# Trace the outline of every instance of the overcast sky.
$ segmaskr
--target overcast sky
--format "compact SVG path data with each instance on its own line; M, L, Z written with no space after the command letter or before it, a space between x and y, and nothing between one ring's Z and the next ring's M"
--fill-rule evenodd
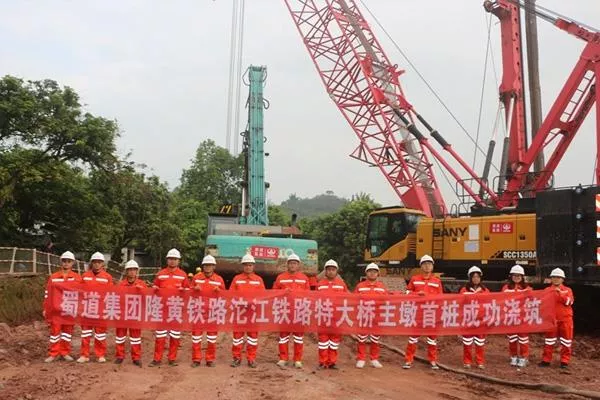
M145 164L172 188L178 184L182 169L188 167L199 143L209 137L224 147L225 137L231 8L231 0L174 0L170 1L130 0L26 1L0 0L0 75L9 74L29 79L51 78L78 91L90 112L118 120L122 131L118 149L123 155L132 150L134 160ZM398 200L379 171L348 157L357 144L355 135L326 93L289 14L283 0L246 0L243 69L251 63L268 66L268 81L264 93L272 105L265 117L266 150L271 154L266 163L271 201L279 203L292 192L304 197L332 190L338 195L348 197L357 192L367 192L384 205L398 204ZM368 0L369 7L471 134L475 135L485 55L488 16L479 0L434 1L398 0ZM456 148L471 164L474 147L364 10L391 60L407 70L401 81L408 99ZM540 60L544 113L548 108L580 55L583 42L539 20ZM559 186L591 182L595 153L594 114L591 114L562 163L556 180ZM540 4L593 26L600 27L600 6L597 0L538 0ZM482 148L487 146L497 108L497 85L489 68L480 138ZM500 74L499 26L494 18L492 32L494 57ZM442 175L438 172L448 203L454 202Z

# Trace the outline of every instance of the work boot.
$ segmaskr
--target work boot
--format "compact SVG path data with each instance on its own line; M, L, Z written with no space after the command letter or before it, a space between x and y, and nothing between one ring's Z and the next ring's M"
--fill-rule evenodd
M196 368L200 366L201 366L201 362L197 361L193 361L192 366L192 368Z
M302 361L295 361L294 363L294 367L298 369L299 369L303 368L303 364Z
M336 364L332 364L327 368L335 370L339 370L339 368Z
M116 358L114 362L116 364L122 364L124 360L125 359L120 358Z
M74 358L70 355L67 354L67 355L62 356L63 360L69 362L75 361L74 360Z
M469 369L471 368L471 364L464 364L463 367L465 369Z
M168 365L171 366L178 366L178 364L176 360L169 360Z
M287 366L287 361L285 360L279 360L276 364L278 367L283 368Z
M161 365L161 361L153 360L149 365L149 367L154 367L159 366Z
M439 370L439 367L437 363L435 362L431 362L430 365L431 365L431 369L434 370Z
M362 367L363 369L366 363L365 360L358 360L356 363L356 368L362 369Z
M142 364L140 360L135 360L134 359L133 364L141 368L142 366Z
M517 366L518 362L518 357L514 356L511 356L510 361L510 365L513 366Z
M240 359L236 359L234 358L231 363L230 365L235 368L240 366L241 365L241 361Z
M104 357L99 357L97 360L98 363L104 363L106 362L106 358Z
M375 368L383 368L383 365L377 360L371 360L371 366Z
M550 365L550 363L545 361L540 361L538 364L539 367L549 367Z
M518 368L522 368L526 366L527 366L528 362L529 361L525 358L518 358L517 365Z
M327 368L327 366L323 364L319 364L317 368L319 370L323 370Z
M215 367L215 362L213 361L206 361L206 366L209 367Z
M44 361L46 363L50 363L54 361L55 361L56 357L52 356L47 357Z
M257 368L257 363L254 361L248 361L248 367L251 368Z
M408 362L405 362L402 368L405 369L410 369L412 367L412 363Z
M568 363L561 362L560 367L562 369L568 369Z
M479 364L478 363L477 368L481 369L485 369L485 368L484 364Z
M77 360L77 363L85 363L89 362L89 358L84 356L80 356Z

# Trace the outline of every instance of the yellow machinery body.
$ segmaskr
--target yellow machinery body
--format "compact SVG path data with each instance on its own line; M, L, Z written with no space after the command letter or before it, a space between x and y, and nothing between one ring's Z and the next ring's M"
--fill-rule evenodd
M505 278L509 267L517 263L522 265L534 273L536 262L536 215L532 213L436 218L426 217L421 211L399 207L390 207L376 210L370 214L369 219L365 257L365 262L375 262L388 267L385 273L407 275L406 271L419 266L417 261L423 254L430 254L436 261L436 271L448 276L463 277L469 266L480 265L488 279L496 275L500 279Z

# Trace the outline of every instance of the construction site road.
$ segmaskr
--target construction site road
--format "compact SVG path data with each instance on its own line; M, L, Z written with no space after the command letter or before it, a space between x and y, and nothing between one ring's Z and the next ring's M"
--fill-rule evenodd
M315 334L307 334L305 340L304 369L277 368L277 334L261 334L259 338L258 369L247 368L245 361L239 368L231 368L231 336L228 332L219 334L216 368L191 368L191 349L189 334L184 335L178 357L179 365L149 368L153 347L152 332L143 332L143 368L135 367L128 358L122 365L114 365L114 338L111 331L108 340L108 364L93 362L83 365L61 361L45 364L47 344L47 329L44 323L37 323L10 328L0 323L0 399L43 399L62 400L75 399L130 400L153 399L339 399L498 399L581 399L581 396L552 394L487 383L458 374L441 371L433 371L424 364L416 363L410 371L401 369L402 360L398 354L382 348L382 369L367 367L361 370L355 368L355 343L347 337L340 348L339 370L317 370L317 347ZM556 367L542 369L534 365L541 342L541 337L532 337L532 365L520 371L508 366L505 337L490 337L487 349L487 368L483 373L510 381L557 383L583 390L600 390L600 379L597 372L600 368L600 340L593 338L576 338L575 357L569 370L563 371ZM442 362L457 367L461 365L462 346L456 337L440 337L440 358ZM386 337L385 342L402 348L406 343L406 337ZM77 356L80 339L74 339L73 355ZM74 337L79 337L77 328Z

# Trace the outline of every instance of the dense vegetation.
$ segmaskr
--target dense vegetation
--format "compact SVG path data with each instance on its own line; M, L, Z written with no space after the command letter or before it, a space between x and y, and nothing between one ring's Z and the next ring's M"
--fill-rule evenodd
M114 261L121 261L121 248L132 246L146 251L158 266L169 248L176 247L182 250L187 263L193 265L198 262L203 252L208 212L216 212L223 203L239 203L243 164L241 156L235 157L209 139L200 143L190 166L182 171L179 185L171 191L157 176L147 174L144 166L136 163L130 156L119 157L116 150L119 128L117 122L85 111L76 92L51 80L27 81L9 75L0 80L0 210L0 246L33 247L56 253L68 248L90 253L100 249L111 253ZM299 215L299 223L304 232L319 242L321 261L334 257L344 266L351 266L361 261L366 215L376 205L367 195L359 194L350 200L338 197L329 191L311 198L301 198L293 194L280 205L270 205L271 224L289 225L293 213Z

